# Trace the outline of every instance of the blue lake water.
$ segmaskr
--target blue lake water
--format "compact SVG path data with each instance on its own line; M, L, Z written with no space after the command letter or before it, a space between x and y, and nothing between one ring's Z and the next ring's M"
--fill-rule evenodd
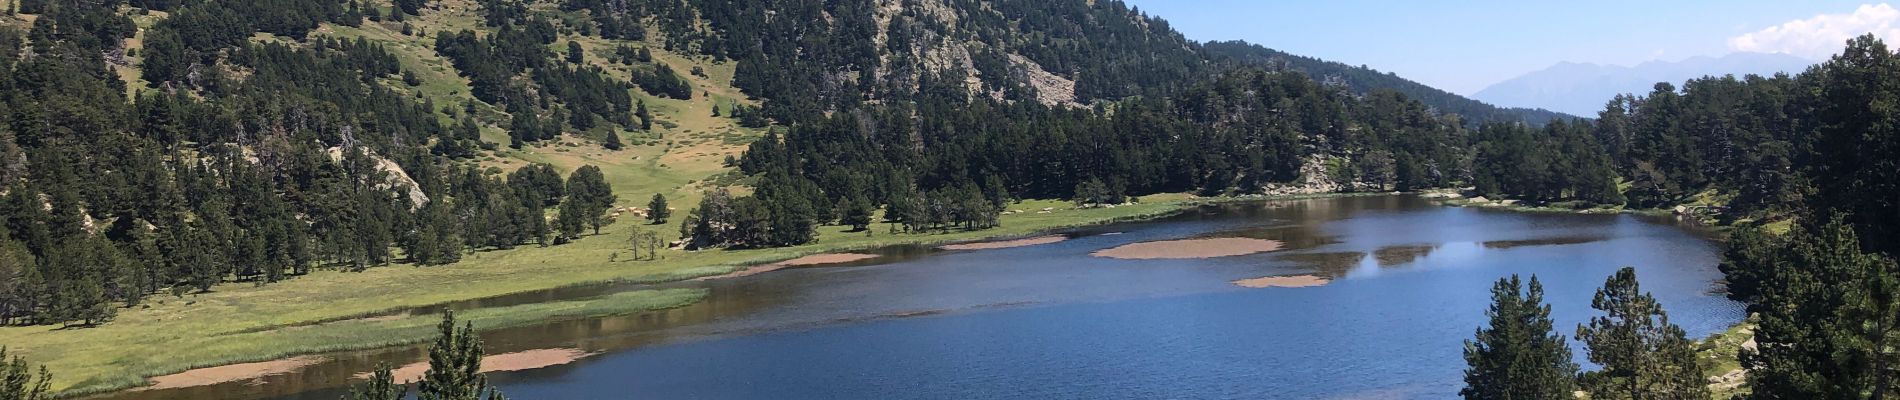
M601 353L568 365L490 375L514 399L1007 399L1450 398L1462 387L1462 344L1483 322L1491 283L1512 273L1541 278L1559 330L1567 335L1594 313L1588 307L1593 291L1621 266L1636 266L1642 284L1694 338L1718 332L1743 319L1742 307L1719 295L1718 242L1668 220L1622 215L1538 214L1446 207L1410 195L1325 199L1207 207L1161 221L1118 224L1066 232L1073 239L1055 244L999 250L949 251L913 247L886 249L882 260L837 267L798 268L738 279L679 284L711 288L710 299L693 307L650 314L552 323L486 334L491 353L553 347L579 348ZM371 360L418 360L416 348L335 356L332 363L252 385L146 393L154 398L191 398L194 394L241 398L334 399L349 375L367 369ZM1249 237L1284 241L1286 248L1277 252L1211 259L1119 260L1090 256L1094 251L1132 243L1200 237ZM1309 274L1333 278L1327 286L1244 289L1229 282L1239 279Z

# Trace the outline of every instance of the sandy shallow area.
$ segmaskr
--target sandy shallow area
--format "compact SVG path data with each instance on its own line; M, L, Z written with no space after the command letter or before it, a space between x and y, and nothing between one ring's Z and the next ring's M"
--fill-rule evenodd
M1271 252L1281 249L1283 245L1281 241L1249 238L1207 238L1136 243L1098 251L1090 254L1097 257L1134 260L1167 259L1196 259L1235 256Z
M500 372L536 369L572 363L593 354L577 349L566 348L542 349L511 353L484 356L480 372ZM392 370L395 382L414 382L420 380L430 368L427 362L417 362ZM362 379L369 378L372 373L358 373L355 378Z
M1059 235L1044 236L1012 240L958 244L941 246L940 249L953 251L1002 249L1033 246L1057 243L1068 240L1068 237Z
M871 259L879 257L878 255L849 253L830 253L807 256L775 263L773 265L794 266L804 266L848 263Z
M1238 280L1231 282L1235 285L1248 288L1299 288L1323 286L1330 283L1330 279L1313 275L1293 275L1289 276L1272 276L1259 278Z
M741 270L721 275L698 278L694 281L701 281L737 278L751 276L793 267L849 263L881 257L877 255L850 253L828 253L802 257L775 263L752 266Z
M303 356L279 360L251 363L236 364L195 369L174 374L150 378L150 385L137 390L154 390L204 386L231 382L253 380L269 376L295 372L305 367L325 361L324 357L314 356Z

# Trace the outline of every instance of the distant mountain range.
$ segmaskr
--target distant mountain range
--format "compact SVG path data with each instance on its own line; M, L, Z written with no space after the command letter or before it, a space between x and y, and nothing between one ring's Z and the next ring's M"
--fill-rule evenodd
M1495 84L1474 94L1471 98L1503 107L1519 107L1540 108L1593 118L1613 96L1624 93L1647 93L1658 82L1680 83L1685 80L1707 76L1760 74L1767 75L1779 72L1798 73L1816 62L1787 54L1747 53L1734 53L1720 57L1696 57L1674 62L1653 61L1634 66L1622 66L1567 62Z

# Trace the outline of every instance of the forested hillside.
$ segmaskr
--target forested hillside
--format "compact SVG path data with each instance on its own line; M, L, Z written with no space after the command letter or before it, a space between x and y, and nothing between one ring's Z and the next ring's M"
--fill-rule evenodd
M623 212L620 197L659 195L702 202L679 223L687 248L788 246L810 242L821 223L867 228L874 215L914 232L991 227L1014 198L1086 198L1088 204L1153 193L1250 194L1277 188L1406 189L1450 186L1470 179L1473 157L1470 128L1476 121L1525 116L1442 105L1447 97L1395 78L1365 81L1352 71L1291 69L1215 55L1156 19L1113 1L846 0L778 2L723 0L487 0L153 1L22 1L0 31L0 69L5 69L4 234L0 317L15 323L95 325L155 294L204 292L223 282L269 283L322 270L357 271L390 263L449 264L471 251L557 245L594 233ZM702 195L720 154L752 190ZM637 171L580 166L646 158ZM1346 86L1311 79L1305 73L1348 76ZM619 197L609 181L651 189ZM1425 93L1432 104L1406 97L1406 91Z
M1318 80L1346 85L1360 92L1391 90L1420 101L1444 113L1458 114L1470 121L1514 121L1539 125L1555 119L1572 119L1577 117L1557 112L1541 109L1499 107L1405 79L1389 72L1384 73L1362 66L1356 66L1286 53L1243 41L1213 41L1205 44L1205 50L1214 60L1226 60L1278 70L1301 72Z

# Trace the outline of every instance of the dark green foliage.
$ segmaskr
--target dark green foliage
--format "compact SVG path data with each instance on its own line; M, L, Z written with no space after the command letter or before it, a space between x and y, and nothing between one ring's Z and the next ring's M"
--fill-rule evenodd
M1882 42L1870 34L1849 41L1845 51L1820 67L1825 73L1816 78L1820 97L1814 114L1819 137L1813 144L1818 152L1828 155L1819 158L1814 183L1818 191L1815 204L1818 210L1839 213L1863 235L1863 243L1869 250L1894 254L1900 251L1900 179L1896 179L1895 172L1900 170L1900 113L1894 112L1900 105L1900 59Z
M610 222L606 214L618 200L611 187L606 181L604 175L598 167L590 165L578 168L567 181L566 192L567 197L561 207L561 221L568 221L569 215L581 224L591 228L594 234L598 234L600 228ZM578 229L568 230L579 226L569 226L567 222L563 222L563 232L568 233L570 237L579 237Z
M652 130L653 117L643 100L638 102L636 108L636 116L641 120L640 127L641 130L650 131Z
M682 100L691 99L694 91L692 85L685 77L680 75L666 63L656 62L648 68L640 68L635 70L632 78L633 82L649 93L663 97Z
M524 166L509 174L507 181L509 188L515 191L516 197L524 201L524 205L531 208L540 209L557 206L567 194L567 184L556 169L551 165L543 163L532 163Z
M538 117L531 111L524 111L515 113L509 126L510 146L517 149L522 148L525 143L540 141L543 130Z
M51 375L43 365L35 373L31 370L23 358L17 355L9 358L5 348L0 346L0 399L11 400L40 400L53 398L49 393L51 381Z
M361 385L352 387L349 394L343 397L342 400L403 400L407 393L407 387L402 384L395 382L392 370L388 365L379 365L368 381Z
M1894 183L1896 136L1891 110L1899 93L1900 62L1881 41L1867 35L1850 41L1843 54L1798 76L1702 79L1687 83L1683 94L1663 84L1647 98L1618 98L1604 114L1599 134L1634 172L1631 201L1664 202L1708 186L1735 191L1732 213L1784 212L1800 216L1795 230L1781 237L1744 227L1733 234L1722 265L1732 298L1746 303L1761 323L1755 334L1757 350L1744 350L1739 359L1749 371L1750 399L1852 399L1889 397L1900 380L1892 366L1900 360L1893 333L1900 320L1900 267L1894 262L1897 188Z
M727 116L736 120L742 126L750 128L763 128L770 125L771 122L760 108L743 104L732 104L727 114Z
M484 102L505 106L521 122L522 115L548 110L550 114L560 115L553 105L556 100L566 106L567 118L555 118L532 125L544 131L557 129L563 121L579 130L591 130L597 118L626 127L631 127L631 95L626 91L627 83L610 78L597 66L583 65L584 53L577 42L568 42L568 65L557 65L547 47L556 40L556 29L552 23L537 17L504 24L493 35L479 36L472 30L441 34L436 37L436 50L451 60L462 75L470 79L472 94ZM531 77L536 87L527 87L510 83L523 74ZM534 142L530 137L554 138L546 134L529 135L524 132L515 134L515 138L523 142Z
M1464 357L1469 366L1464 373L1466 386L1459 394L1467 399L1480 400L1573 400L1576 388L1575 377L1579 368L1574 361L1565 338L1556 332L1550 316L1550 306L1543 304L1543 286L1533 276L1527 290L1514 274L1510 279L1500 279L1492 289L1493 304L1486 314L1490 321L1489 326L1477 330L1476 339L1466 341Z
M1078 206L1101 205L1119 205L1125 200L1123 195L1119 192L1112 190L1099 179L1091 178L1077 186L1074 190L1073 202Z
M623 149L625 145L622 141L618 133L614 131L608 131L606 138L601 142L604 149L617 151Z
M1589 360L1601 366L1601 370L1584 373L1580 379L1581 386L1595 399L1709 399L1706 377L1697 361L1694 342L1686 338L1683 330L1670 322L1666 313L1654 298L1641 290L1633 268L1625 267L1609 278L1593 299L1591 307L1606 314L1594 318L1586 325L1579 325L1576 338L1586 346Z
M1862 237L1840 217L1799 229L1783 238L1746 230L1734 235L1721 268L1730 277L1730 298L1748 303L1761 322L1756 334L1759 350L1744 350L1740 356L1744 366L1753 370L1748 381L1756 398L1868 398L1891 392L1899 382L1888 366L1900 359L1892 344L1896 339L1893 327L1900 323L1900 268L1891 257L1867 252L1861 247Z
M419 15L422 8L426 6L429 0L392 0L398 10L405 14L414 15Z
M1550 121L1539 131L1518 123L1485 125L1475 136L1477 154L1474 164L1474 182L1479 192L1489 196L1508 197L1537 201L1581 200L1597 204L1621 204L1624 200L1616 185L1616 176L1608 157L1596 142L1586 121Z
M736 198L723 189L708 192L696 209L689 214L682 229L688 240L688 249L698 249L720 247L743 248L757 248L791 246L807 243L816 238L814 227L819 222L817 218L818 211L801 195L796 187L775 187L771 190L761 189L757 196Z
M671 216L672 212L666 198L663 194L655 194L647 206L648 212L647 217L651 223L657 225L666 223Z
M418 400L480 400L485 393L488 400L502 399L500 392L488 384L486 377L480 372L483 348L481 339L472 328L472 323L466 323L458 329L452 311L444 311L443 320L438 327L440 334L429 350L429 369L419 383L417 393Z
M452 206L446 205L441 201L435 201L425 206L417 215L414 237L405 251L414 262L421 265L445 265L460 261L464 243L461 236L460 220L455 217Z
M860 196L852 198L841 198L838 202L834 211L837 215L838 224L851 227L855 231L865 231L872 222L873 215L876 211L874 206L867 200Z

